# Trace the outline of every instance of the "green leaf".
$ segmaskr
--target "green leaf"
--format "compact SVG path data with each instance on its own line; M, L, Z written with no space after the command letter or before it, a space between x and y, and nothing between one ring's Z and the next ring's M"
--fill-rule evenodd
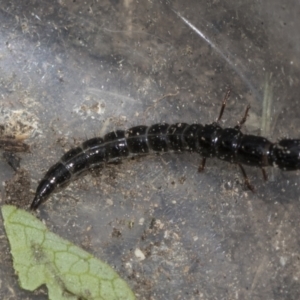
M31 214L25 211L9 205L3 205L2 212L6 233L10 244L14 268L19 278L20 287L32 291L44 284L47 286L48 290L49 299L56 300L64 299L73 300L78 299L83 300L126 300L135 299L135 296L128 286L109 265L95 258L90 254L66 240L61 238L48 230L45 225Z

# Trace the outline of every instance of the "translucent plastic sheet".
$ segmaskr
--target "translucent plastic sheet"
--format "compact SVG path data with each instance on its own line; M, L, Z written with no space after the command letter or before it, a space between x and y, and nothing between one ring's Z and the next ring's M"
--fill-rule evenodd
M32 152L20 154L23 176L30 180L31 186L24 186L21 193L12 181L2 187L2 203L13 199L26 207L33 198L36 186L49 167L58 161L63 153L88 138L99 136L118 128L125 129L135 125L149 125L159 122L211 123L217 118L223 97L230 86L232 92L221 123L225 127L233 127L242 117L247 105L251 105L250 115L242 131L264 136L273 141L286 136L299 138L300 117L299 94L299 2L269 1L131 1L4 1L0 2L0 75L1 107L0 124L7 124L16 120L25 126ZM271 168L267 169L269 179L265 184L260 169L246 167L246 171L256 190L254 194L246 189L238 167L214 159L207 161L205 172L197 173L201 158L194 154L171 154L148 156L108 167L97 175L91 174L81 178L50 198L40 209L38 215L52 230L112 265L128 283L140 299L297 299L300 292L299 237L299 172L285 173ZM1 299L48 299L44 293L33 295L21 290L13 273L6 238L2 235L1 249L0 290ZM0 182L9 181L15 173L3 158L0 162Z

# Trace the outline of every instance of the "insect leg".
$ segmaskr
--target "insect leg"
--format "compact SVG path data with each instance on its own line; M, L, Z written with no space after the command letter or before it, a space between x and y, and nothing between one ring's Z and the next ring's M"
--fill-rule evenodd
M202 172L204 169L205 168L206 158L203 158L201 164L198 169L198 172Z
M227 91L223 100L220 112L218 117L216 121L217 124L221 119L225 109L227 100L228 100L230 95L231 91L229 88L228 91Z
M245 184L248 188L250 190L253 192L255 191L254 187L251 185L246 173L245 169L243 167L239 162L238 165L240 167L242 174L243 175Z
M238 123L235 127L236 129L240 129L243 124L245 123L248 116L248 113L251 107L250 106L249 104L246 109L245 113L243 117Z
M261 168L261 169L263 176L264 180L267 181L268 180L268 176L264 168Z

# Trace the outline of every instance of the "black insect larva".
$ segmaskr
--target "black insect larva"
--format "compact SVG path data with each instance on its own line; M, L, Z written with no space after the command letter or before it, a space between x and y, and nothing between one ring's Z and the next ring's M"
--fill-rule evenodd
M250 107L247 108L244 116L235 128L223 128L218 124L222 116L230 93L228 91L223 101L219 116L216 122L207 125L195 124L191 125L180 123L170 125L163 123L150 126L136 126L125 131L119 130L107 134L102 138L98 137L87 140L79 147L72 149L63 155L59 162L50 168L38 186L35 197L31 205L31 209L37 209L40 204L47 200L51 193L60 188L86 171L124 158L155 152L177 151L178 152L187 151L199 153L203 158L199 171L204 168L206 158L215 157L229 162L238 164L241 169L247 186L252 189L242 164L261 168L265 179L267 175L262 167L274 166L287 171L300 170L300 140L292 139L284 139L275 144L262 137L243 134L240 129L245 122Z

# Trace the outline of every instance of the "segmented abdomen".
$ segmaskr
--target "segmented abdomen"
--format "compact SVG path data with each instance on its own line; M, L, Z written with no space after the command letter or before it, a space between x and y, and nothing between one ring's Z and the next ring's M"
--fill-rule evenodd
M245 164L251 166L262 167L271 165L275 165L284 170L295 170L300 169L300 140L292 140L286 139L276 143L272 143L263 137L251 135L245 135L240 131L239 127L231 128L221 128L218 123L214 123L206 125L197 124L189 125L185 123L179 123L170 125L164 123L150 126L136 126L125 131L121 130L114 131L107 134L102 138L98 137L90 139L82 143L80 147L74 148L64 154L58 163L51 167L37 187L36 195L31 205L31 209L35 209L42 203L57 189L64 186L71 180L90 169L94 168L128 157L139 155L144 155L150 152L164 152L173 151L180 152L184 151L197 152L204 158L215 157L233 163Z
M55 189L62 187L70 181L86 171L126 157L146 154L150 152L185 151L186 150L195 151L198 147L195 137L202 125L188 125L184 123L169 125L165 124L156 124L149 127L145 126L136 126L125 131L121 130L114 131L107 134L102 138L98 137L90 139L84 142L79 147L71 149L63 155L59 162L50 168L38 186L35 197L31 205L31 209L36 209L40 204L46 200Z

